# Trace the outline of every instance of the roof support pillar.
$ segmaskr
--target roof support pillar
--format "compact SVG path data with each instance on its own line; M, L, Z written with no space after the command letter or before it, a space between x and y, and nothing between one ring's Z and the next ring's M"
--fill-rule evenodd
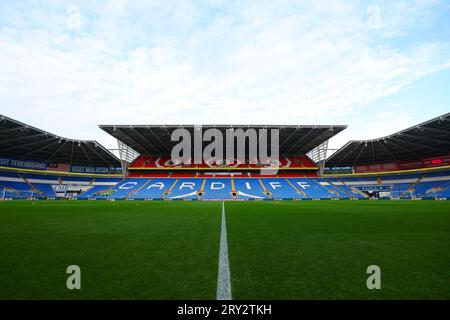
M316 162L319 167L319 175L322 176L324 172L325 164L327 156L328 146L328 141L330 140L326 140L310 152L307 155L315 162Z
M128 167L131 162L139 156L139 153L138 153L127 145L121 141L117 139L119 155L120 160L121 164L123 178L125 178L128 174Z

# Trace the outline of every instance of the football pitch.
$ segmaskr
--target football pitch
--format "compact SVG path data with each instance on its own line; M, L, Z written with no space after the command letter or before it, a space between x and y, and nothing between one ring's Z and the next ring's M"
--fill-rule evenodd
M233 299L450 299L450 201L255 201L251 202L225 202L227 241ZM0 299L216 299L218 278L222 209L222 202L145 201L12 201L0 203ZM81 268L81 290L69 290L65 284L69 275L65 271L70 264ZM381 290L369 290L365 284L369 274L365 271L372 264L381 268Z

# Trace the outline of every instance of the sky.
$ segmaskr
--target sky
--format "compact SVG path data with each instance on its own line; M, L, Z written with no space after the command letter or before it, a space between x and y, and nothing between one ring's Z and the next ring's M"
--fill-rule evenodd
M0 5L0 113L34 126L68 138L97 140L108 148L116 148L115 140L96 126L100 124L275 124L279 125L344 124L350 126L330 141L330 148L338 148L350 140L375 138L393 133L450 111L450 0L329 1L271 0L151 1L65 1L1 0Z

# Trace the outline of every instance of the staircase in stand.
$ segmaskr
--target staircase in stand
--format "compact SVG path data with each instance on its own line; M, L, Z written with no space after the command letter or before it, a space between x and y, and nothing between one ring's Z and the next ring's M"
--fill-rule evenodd
M263 189L265 194L271 199L273 199L273 196L271 192L266 188L261 179L258 179L259 182Z

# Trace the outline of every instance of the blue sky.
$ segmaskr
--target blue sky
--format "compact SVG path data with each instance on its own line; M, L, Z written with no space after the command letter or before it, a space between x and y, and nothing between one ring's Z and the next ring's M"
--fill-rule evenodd
M348 124L349 128L332 140L331 147L338 148L350 139L374 138L389 134L450 111L450 2L445 0L371 1L243 1L55 1L3 1L0 6L0 113L66 137L84 139L96 139L108 147L115 147L114 140L97 128L97 124L257 124Z

